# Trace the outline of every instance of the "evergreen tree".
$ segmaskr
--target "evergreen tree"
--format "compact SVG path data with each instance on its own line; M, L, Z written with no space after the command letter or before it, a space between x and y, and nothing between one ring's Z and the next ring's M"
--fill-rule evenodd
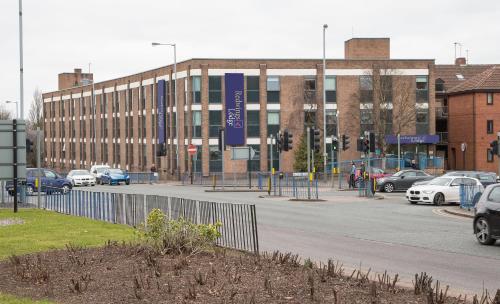
M308 134L304 133L301 138L299 147L295 152L294 157L295 155L294 166L294 171L299 172L307 172L307 135ZM320 151L314 154L314 160L316 172L323 172L323 157ZM311 166L311 172L314 170Z

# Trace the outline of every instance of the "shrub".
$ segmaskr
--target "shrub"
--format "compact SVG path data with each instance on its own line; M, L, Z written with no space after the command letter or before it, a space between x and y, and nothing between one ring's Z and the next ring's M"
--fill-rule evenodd
M146 239L146 241L151 243L163 253L185 254L192 255L208 249L215 245L216 240L221 236L219 229L222 225L220 222L213 224L195 224L183 218L175 220L168 220L165 214L160 209L153 209L149 214L145 225L138 230L140 236Z

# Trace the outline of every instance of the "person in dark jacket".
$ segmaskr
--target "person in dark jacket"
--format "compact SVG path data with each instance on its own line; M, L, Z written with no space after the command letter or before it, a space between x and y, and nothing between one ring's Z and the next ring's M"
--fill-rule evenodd
M356 167L354 162L352 162L352 165L350 170L349 183L349 188L355 188L355 181Z
M157 173L157 169L154 163L153 163L150 169L151 174L150 177L150 184L152 184L156 179Z

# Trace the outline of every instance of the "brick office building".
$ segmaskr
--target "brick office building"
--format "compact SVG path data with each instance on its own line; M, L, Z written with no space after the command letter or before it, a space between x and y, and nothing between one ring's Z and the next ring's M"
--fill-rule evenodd
M452 164L448 152L448 143L449 139L448 132L448 121L449 117L448 108L448 92L466 81L492 67L492 65L474 64L468 64L465 58L460 57L455 59L455 64L437 64L435 67L435 72L436 78L435 83L436 125L436 134L439 135L439 141L436 147L437 156L443 157L447 160L445 169L449 169L452 168Z
M62 84L58 91L43 94L44 101L46 165L64 171L74 168L88 168L93 164L105 164L134 171L147 171L154 161L164 178L176 170L176 133L179 138L179 171L186 172L192 167L186 151L187 144L194 144L199 148L193 168L204 175L221 170L221 155L217 150L219 128L224 125L224 74L231 72L244 73L245 79L246 142L259 152L251 162L230 160L230 150L224 153L226 172L246 172L249 166L254 170L269 171L269 135L287 127L293 134L295 151L307 124L323 127L323 84L326 88L327 150L331 145L331 135L336 134L336 114L339 109L340 133L351 136L351 148L341 154L343 160L360 158L360 153L356 151L355 140L363 130L373 130L374 75L382 75L391 81L405 82L408 86L413 107L408 111L414 111L418 118L416 122L402 130L403 134L435 134L434 60L422 59L390 59L390 43L388 38L355 38L345 42L345 59L328 59L326 63L326 81L324 85L322 61L318 59L190 59L177 64L177 107L174 103L173 65L90 85L75 87L72 79ZM157 102L158 82L165 79L167 96L165 103L166 156L157 157L155 151L159 150L158 139ZM294 151L282 154L283 171L293 171ZM389 135L392 131L392 116L386 129ZM83 78L78 70L73 76L77 79ZM392 113L392 100L385 100ZM390 86L390 96L397 89ZM278 159L276 150L272 158Z
M491 66L482 72L464 81L448 91L448 110L449 114L448 123L448 144L449 164L451 169L470 170L483 170L496 172L498 168L498 158L491 155L490 150L490 143L497 138L497 133L500 129L500 66Z

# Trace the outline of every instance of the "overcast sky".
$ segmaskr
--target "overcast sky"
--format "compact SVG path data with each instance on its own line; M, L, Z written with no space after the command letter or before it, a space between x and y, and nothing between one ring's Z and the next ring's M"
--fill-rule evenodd
M88 63L92 61L92 71L97 82L169 64L173 61L170 48L151 48L151 41L178 43L178 61L196 57L233 58L320 58L322 54L322 25L327 22L327 58L343 58L343 42L352 37L391 37L391 58L433 58L439 64L452 63L454 59L454 42L462 42L462 56L468 48L470 63L500 63L500 1L496 0L422 0L416 1L376 0L324 1L272 0L240 1L232 0L118 0L23 0L24 41L25 109L26 115L36 86L45 92L57 89L57 73L69 72L78 66L88 71ZM19 100L18 0L0 0L0 104L7 100Z

